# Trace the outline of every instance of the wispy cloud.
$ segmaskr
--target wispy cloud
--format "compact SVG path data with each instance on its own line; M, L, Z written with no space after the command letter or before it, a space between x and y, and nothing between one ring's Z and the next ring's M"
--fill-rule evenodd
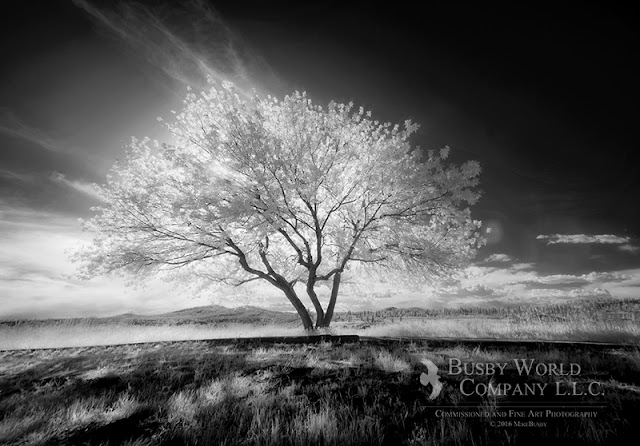
M0 198L0 235L4 234L7 237L11 234L17 231L28 230L37 230L53 232L64 232L68 231L71 225L79 226L76 221L67 217L49 212L22 207L12 206L5 198Z
M50 176L51 181L56 182L54 183L62 184L73 189L100 201L104 201L104 198L99 192L92 184L76 180L71 180L67 179L65 175L61 173L54 171Z
M481 262L485 263L508 263L513 261L513 260L509 255L500 253L495 253L497 254L492 254L486 258Z
M139 2L121 2L104 7L87 0L73 0L74 4L84 10L100 25L123 41L171 78L183 85L204 88L208 76L218 81L232 81L240 88L248 89L261 87L258 77L276 79L273 71L264 60L251 51L238 35L227 26L216 11L206 1L196 0L181 2L179 7L169 8L160 2L155 2L151 8Z
M0 178L15 182L22 183L26 183L30 182L34 180L34 175L22 172L18 172L8 169L0 168Z
M632 254L636 254L640 253L640 247L629 244L624 244L618 247L618 251L627 252Z
M563 243L566 244L621 244L630 242L628 237L622 237L610 234L595 235L575 234L570 235L568 234L553 234L551 235L539 235L535 238L538 240L548 240L547 245Z
M59 153L66 153L67 151L61 144L40 130L28 124L21 119L12 111L5 108L0 108L0 132L10 136L18 138L34 143L47 150Z
M467 267L455 279L435 288L432 293L437 299L447 306L474 305L501 305L550 303L580 299L602 297L629 297L640 290L635 283L640 283L640 270L633 270L602 272L592 272L584 274L541 274L535 264L519 264L499 266L487 266L483 264Z

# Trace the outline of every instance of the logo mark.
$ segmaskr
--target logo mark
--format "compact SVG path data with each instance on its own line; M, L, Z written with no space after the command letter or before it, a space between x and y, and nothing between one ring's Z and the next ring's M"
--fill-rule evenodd
M440 382L440 378L438 375L438 368L434 363L427 359L421 359L422 364L426 366L428 373L422 373L420 377L420 382L424 387L431 383L432 391L428 398L429 400L433 400L438 397L444 385Z

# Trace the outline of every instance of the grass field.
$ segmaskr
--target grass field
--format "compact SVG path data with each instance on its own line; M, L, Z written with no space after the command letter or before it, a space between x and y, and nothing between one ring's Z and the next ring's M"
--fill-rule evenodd
M578 350L528 351L521 347L497 350L456 347L429 350L419 344L391 347L328 344L266 347L212 346L204 342L189 342L52 350L2 352L0 359L0 444L13 445L107 445L333 445L550 444L562 438L565 444L624 444L637 430L635 423L640 412L640 351L607 351L596 353ZM554 403L571 404L599 404L601 408L584 407L578 410L598 411L596 418L542 417L543 427L513 427L514 418L500 416L511 404L525 401L488 395L464 396L459 390L461 376L446 373L448 357L462 358L465 363L534 357L539 361L580 364L582 371L576 383L598 379L606 394L599 396L556 397ZM420 361L426 357L440 367L444 389L435 401L429 401L430 390L420 384L420 374L426 370ZM451 406L487 412L490 418L450 418L438 415L437 409L446 410ZM514 383L520 378L508 367L505 379ZM551 381L558 377L526 377L531 382ZM562 379L561 389L570 389L570 382ZM558 412L564 409L555 404L551 411ZM486 382L491 378L483 376L477 382Z
M574 345L551 347L516 345L504 347L464 347L461 343L436 348L419 341L388 346L362 344L272 345L229 343L217 346L202 339L268 336L294 336L303 334L295 315L251 309L245 311L214 308L200 308L157 316L124 315L118 318L45 321L5 321L0 324L0 444L15 445L389 445L465 445L558 444L629 444L633 444L640 412L640 299L623 301L597 301L573 305L500 309L421 310L417 309L338 314L330 333L381 336L580 340L623 342L627 347L590 350ZM451 373L450 360L458 360L463 364L508 363L504 372L475 375L473 384L487 388L497 385L544 387L543 393L527 397L463 391L465 375ZM512 359L527 358L546 363L574 365L581 370L576 376L519 373ZM420 384L425 358L437 365L444 390L435 400L428 399L433 387ZM577 387L583 390L595 381L602 394L571 395ZM592 417L565 415L591 413ZM540 411L540 417L527 411Z

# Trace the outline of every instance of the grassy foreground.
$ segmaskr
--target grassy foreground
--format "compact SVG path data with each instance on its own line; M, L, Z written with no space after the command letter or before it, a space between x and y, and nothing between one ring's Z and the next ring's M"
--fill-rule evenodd
M418 344L390 347L329 344L261 347L215 346L199 341L53 350L0 352L0 444L13 445L269 445L321 445L558 444L631 444L640 410L640 350L614 350L594 352L575 350L528 351L521 347L493 350L457 347L433 349ZM597 379L605 394L597 396L545 397L551 406L552 414L535 420L535 426L529 416L519 419L504 415L510 404L526 402L537 405L542 400L520 400L492 395L463 395L460 391L461 375L448 374L447 363L452 357L468 363L509 361L513 358L534 358L539 362L580 364L581 374L571 378L581 384ZM420 385L424 357L438 365L444 389L436 400L429 400L431 388ZM559 381L563 391L572 387L566 376L517 376L509 366L503 380L536 383ZM559 404L598 404L576 410L594 411L595 417L558 416L564 409ZM489 417L449 417L441 414L455 409L484 411ZM477 376L477 383L488 384L491 376Z

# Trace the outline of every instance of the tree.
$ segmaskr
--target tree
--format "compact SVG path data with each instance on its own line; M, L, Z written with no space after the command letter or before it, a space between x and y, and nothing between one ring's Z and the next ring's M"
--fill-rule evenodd
M133 139L125 162L115 164L104 186L99 187L106 203L94 209L96 215L84 223L84 228L95 233L93 244L77 253L74 259L82 261L81 273L87 277L118 271L142 275L169 269L176 276L189 272L204 280L238 286L258 279L280 289L300 316L305 330L315 326L295 284L303 285L316 314L315 327L327 327L331 322L343 274L357 275L371 273L386 277L398 272L417 281L463 266L481 245L480 222L472 220L468 206L478 201L479 163L471 161L459 166L445 164L449 149L425 153L411 146L408 139L419 127L407 120L402 127L372 120L370 112L332 101L326 108L312 103L305 93L295 93L281 100L254 94L246 100L232 84L225 83L199 95L189 92L175 121L165 124L176 139L172 145ZM323 283L331 290L328 305L324 309L316 292Z

